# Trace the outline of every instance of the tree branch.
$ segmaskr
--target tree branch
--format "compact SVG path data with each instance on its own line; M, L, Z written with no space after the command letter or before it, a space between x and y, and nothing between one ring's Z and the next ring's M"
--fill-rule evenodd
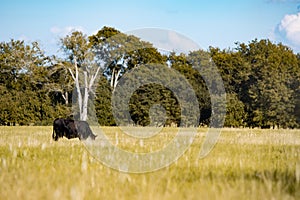
M100 67L98 67L96 73L93 75L92 75L89 86L89 90L92 90L92 87L95 81L95 80L97 77L100 70Z
M71 69L69 67L68 69L74 81L76 81L76 79Z

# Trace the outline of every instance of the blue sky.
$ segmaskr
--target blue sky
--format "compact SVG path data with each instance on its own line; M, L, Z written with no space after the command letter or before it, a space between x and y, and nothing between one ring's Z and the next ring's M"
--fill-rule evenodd
M174 30L186 36L196 42L201 48L206 49L210 46L225 48L234 48L237 41L246 43L256 38L260 39L267 38L275 42L281 42L293 48L295 52L300 52L300 0L217 0L213 1L203 0L112 0L52 0L48 1L26 0L0 0L1 4L0 20L0 41L7 41L11 39L21 39L27 41L39 41L42 47L49 54L55 54L58 49L58 45L59 38L65 35L73 29L81 30L88 35L93 34L104 26L111 26L123 32L130 31L135 29L153 27L157 28Z

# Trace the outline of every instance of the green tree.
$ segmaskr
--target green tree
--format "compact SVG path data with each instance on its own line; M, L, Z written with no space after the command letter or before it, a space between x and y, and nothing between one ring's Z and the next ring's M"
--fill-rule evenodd
M69 68L72 68L71 63L62 61L55 58L54 62L49 68L48 72L49 82L48 81L49 89L49 95L52 100L55 104L60 104L68 106L71 105L72 100L71 96L73 91L74 86L74 81L70 75L69 72Z
M94 55L90 47L87 36L81 32L75 31L65 37L61 39L61 47L65 53L67 57L67 62L72 63L68 69L75 84L76 92L76 97L73 92L73 99L76 99L76 102L73 102L73 104L77 103L78 107L78 113L74 113L76 117L77 117L81 120L87 121L89 115L93 118L97 115L90 110L88 110L89 106L89 100L93 101L95 90L95 84L98 78L99 73L101 68L97 64L95 61Z
M248 109L250 119L247 121L254 126L273 126L292 127L296 126L296 121L294 113L295 107L295 90L293 87L295 84L295 80L299 80L299 68L297 64L297 58L291 49L281 44L274 44L268 40L263 40L259 41L255 40L247 45L243 44L240 44L237 49L251 66L251 72L248 80L244 82L246 91L243 101Z
M104 27L97 32L98 33L89 37L89 41L97 63L103 68L103 72L110 82L111 87L114 89L117 85L119 79L128 71L139 65L150 63L157 63L161 64L164 62L163 58L157 50L150 43L143 41L136 37L132 35L127 35L113 28L109 27Z
M117 124L115 123L112 111L111 102L112 93L112 89L109 84L108 80L103 76L101 76L100 80L99 80L96 92L95 103L95 107L98 120L98 123L102 126L113 126Z
M104 27L96 33L98 34L90 36L89 40L93 54L94 53L96 61L103 70L104 76L108 79L112 93L117 88L119 80L124 74L133 69L150 63L158 66L164 64L165 66L166 57L162 56L150 43L142 41L138 38L134 36L125 34L111 27ZM153 100L149 98L143 99L143 106L140 101L141 98L150 92L143 87L140 88L138 93L135 93L131 99L130 107L132 116L131 116L136 124L141 125L147 125L149 119L148 112L150 108L144 106L146 104L152 104ZM99 88L103 88L104 92L98 91L97 93L104 96L97 97L97 112L101 112L97 116L106 115L108 120L99 119L99 124L115 124L114 120L112 120L111 107L111 95L109 98L105 83L102 81ZM129 117L121 116L123 115L128 105L119 106L118 119L126 119ZM156 93L152 90L159 90L156 88L151 88L150 91ZM128 124L126 120L121 123ZM109 106L103 104L105 101ZM102 108L103 112L99 110ZM142 106L136 106L141 104Z
M136 125L147 126L151 125L152 126L169 126L174 125L179 126L181 119L181 115L180 106L178 101L174 95L171 90L161 85L155 84L149 84L142 87L135 91L130 100L130 104L129 105L131 117Z
M248 81L251 70L250 65L246 62L241 53L237 51L227 50L221 50L217 48L210 47L210 54L214 62L218 68L220 74L221 74L225 89L226 89L226 100L227 98L226 107L226 111L227 109L226 115L225 126L229 126L236 127L248 125L246 124L247 117L245 104L241 100L248 92L247 88L245 88L245 83Z
M226 104L226 108L227 112L226 113L226 117L224 125L226 127L235 127L246 126L246 124L245 120L247 117L247 115L245 111L245 106L243 102L238 99L237 94L233 93L227 93L226 96L227 101Z
M30 44L25 44L24 41L16 41L12 40L9 42L4 42L0 43L0 59L1 73L0 77L1 93L1 113L0 120L2 124L33 124L31 123L43 124L48 123L53 114L53 108L51 101L48 97L48 68L50 60L47 56L44 55L37 42L34 42Z

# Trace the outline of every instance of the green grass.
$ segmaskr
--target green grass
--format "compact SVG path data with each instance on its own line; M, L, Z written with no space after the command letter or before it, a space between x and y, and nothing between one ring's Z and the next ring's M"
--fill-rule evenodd
M0 199L300 199L300 130L224 129L214 149L206 158L199 160L197 158L204 136L205 129L199 129L198 134L189 150L178 160L168 167L158 171L141 174L131 174L121 173L105 166L88 153L84 145L77 139L70 140L61 139L57 142L51 141L52 127L0 127ZM116 141L116 134L118 134L118 146L129 151L148 152L152 150L163 148L165 142L172 140L176 128L165 128L161 134L149 139L145 139L142 145L136 140L122 134L119 128L106 127L103 129L114 145Z

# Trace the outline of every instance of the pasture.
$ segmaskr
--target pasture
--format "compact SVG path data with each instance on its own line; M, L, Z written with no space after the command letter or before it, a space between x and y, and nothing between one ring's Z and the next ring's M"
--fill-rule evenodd
M205 129L198 129L198 134L193 143L183 156L171 165L163 169L152 172L139 174L121 173L102 164L87 151L84 144L77 139L70 140L60 139L57 143L51 139L52 127L0 127L0 199L147 199L300 199L300 130L270 130L248 129L223 129L217 144L209 155L203 159L199 160L197 158L200 148L205 136ZM165 128L161 134L141 144L133 140L128 139L117 127L104 127L105 132L113 144L118 137L118 145L123 148L129 150L137 149L143 151L163 148L163 142L169 141L173 136L174 128Z

